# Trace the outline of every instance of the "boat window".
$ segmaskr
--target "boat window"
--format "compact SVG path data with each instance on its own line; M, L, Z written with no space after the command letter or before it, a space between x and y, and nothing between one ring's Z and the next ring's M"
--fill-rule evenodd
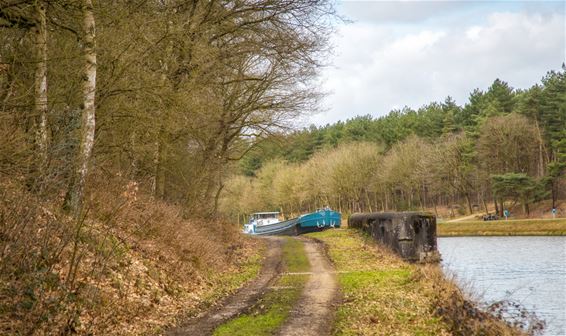
M255 219L277 219L278 217L278 213L257 213L252 215L252 217Z

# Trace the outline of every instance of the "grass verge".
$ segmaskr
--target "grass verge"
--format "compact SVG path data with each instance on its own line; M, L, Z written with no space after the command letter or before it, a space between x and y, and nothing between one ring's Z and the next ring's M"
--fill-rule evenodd
M437 224L437 230L438 236L530 236L561 236L566 235L566 219L526 219L524 220L506 220L492 221L471 221L449 222L441 223Z
M339 229L310 234L313 237L322 240L327 246L329 255L335 265L343 296L343 302L338 310L334 327L335 335L484 335L521 335L518 330L510 328L504 323L478 310L473 302L467 299L455 285L446 279L437 265L420 266L406 263L390 252L380 247L363 234L351 229Z
M288 274L290 273L307 272L310 268L309 263L304 251L304 247L302 242L296 239L286 238L283 248L283 260L286 273L277 282L274 290L258 301L249 313L240 316L220 326L215 330L214 335L217 336L271 335L281 326L288 316L291 309L300 297L304 285L308 279L308 275L300 274Z

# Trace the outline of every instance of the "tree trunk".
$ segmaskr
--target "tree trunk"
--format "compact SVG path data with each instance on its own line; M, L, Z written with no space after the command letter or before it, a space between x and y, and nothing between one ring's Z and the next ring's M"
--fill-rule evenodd
M524 199L523 202L523 211L525 215L526 213L527 218L529 218L530 214L529 204L528 203L527 199Z
M427 187L423 182L423 189L421 206L423 211L426 211L427 203L427 194L428 192Z
M466 192L465 194L465 198L467 202L469 213L470 215L473 214L473 211L470 198L469 193Z
M369 194L366 189L365 194L366 198L367 206L369 210L369 212L373 212L372 205L370 199Z
M36 136L36 144L39 154L39 166L40 172L47 160L47 133L47 119L48 107L47 84L47 59L48 55L47 36L46 5L44 1L37 1L36 6L37 24L34 30L36 47L36 55L35 88L35 110L37 123Z
M225 186L221 181L218 189L215 194L214 201L213 215L215 215L217 213L219 205L220 197L221 193Z
M164 128L163 124L162 124L158 133L158 138L155 144L155 148L153 160L154 168L154 173L152 178L151 193L154 198L163 198L165 190L165 172L163 168L164 161L165 155L164 150Z
M128 175L127 175L130 180L135 180L137 176L138 170L138 164L135 153L136 145L136 134L135 130L130 134L127 153L127 160L130 162L127 162L128 168L127 167L128 172Z
M84 36L83 41L84 57L83 82L82 86L83 100L81 112L82 116L81 125L79 149L75 165L75 169L67 197L66 205L73 215L78 216L82 205L84 189L94 142L95 128L95 107L96 79L97 69L95 35L95 21L92 0L83 0L83 29Z
M552 205L552 209L554 209L556 208L557 198L557 190L556 186L557 182L553 179L553 180L551 183L551 191Z
M486 214L488 213L488 209L487 205L485 201L485 199L482 195L481 201L482 199L482 203L484 207L484 209Z
M538 120L535 119L535 124L537 133L538 141L539 156L538 169L538 176L536 177L541 177L545 175L544 169L545 165L544 164L544 154L545 150L544 145L544 141L542 137L539 125Z
M493 202L494 200L495 213L497 214L501 213L499 211L498 201L496 196L494 194Z

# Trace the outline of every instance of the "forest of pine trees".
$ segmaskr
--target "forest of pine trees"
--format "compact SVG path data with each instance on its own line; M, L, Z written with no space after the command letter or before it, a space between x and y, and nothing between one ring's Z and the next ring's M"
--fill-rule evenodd
M248 154L240 163L240 175L233 178L226 188L224 211L235 218L239 215L263 209L283 210L287 214L298 213L327 205L345 212L435 209L439 206L455 207L462 213L497 211L501 214L504 208L513 205L522 207L525 215L529 215L529 204L543 200L551 200L549 207L556 207L559 198L564 198L566 159L566 68L559 71L549 71L540 83L526 90L514 89L505 82L497 79L484 91L477 89L470 93L468 102L461 107L449 96L442 102L433 102L416 110L406 107L378 118L367 115L319 127L315 126L269 139Z

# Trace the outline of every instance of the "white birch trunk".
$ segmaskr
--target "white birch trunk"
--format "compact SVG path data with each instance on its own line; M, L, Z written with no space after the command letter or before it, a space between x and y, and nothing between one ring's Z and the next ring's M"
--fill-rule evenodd
M164 179L165 179L162 165L164 160L164 150L165 123L167 119L167 112L166 111L158 111L159 118L158 121L160 124L155 143L155 149L153 157L154 173L151 182L151 195L155 198L160 198L164 196L165 185ZM161 84L164 88L166 86L167 78L166 74L168 70L167 62L163 61L162 66ZM172 47L170 44L167 51L172 52Z
M40 166L44 165L47 159L47 119L48 107L47 84L47 38L46 5L44 1L38 1L36 5L37 25L34 30L35 35L37 62L35 76L35 108L37 124L36 137L36 143L38 147L40 159Z
M80 139L80 145L76 161L74 176L70 192L69 208L74 215L79 215L82 204L83 193L92 151L94 143L95 129L95 104L96 82L96 72L97 68L96 57L95 30L95 21L92 0L83 0L83 23L84 37L83 41L84 57L83 83L82 86L83 100Z
M155 148L153 156L154 173L151 179L151 193L152 197L157 198L157 190L158 180L160 173L161 150L161 149L159 136L158 134L158 139L155 143Z

